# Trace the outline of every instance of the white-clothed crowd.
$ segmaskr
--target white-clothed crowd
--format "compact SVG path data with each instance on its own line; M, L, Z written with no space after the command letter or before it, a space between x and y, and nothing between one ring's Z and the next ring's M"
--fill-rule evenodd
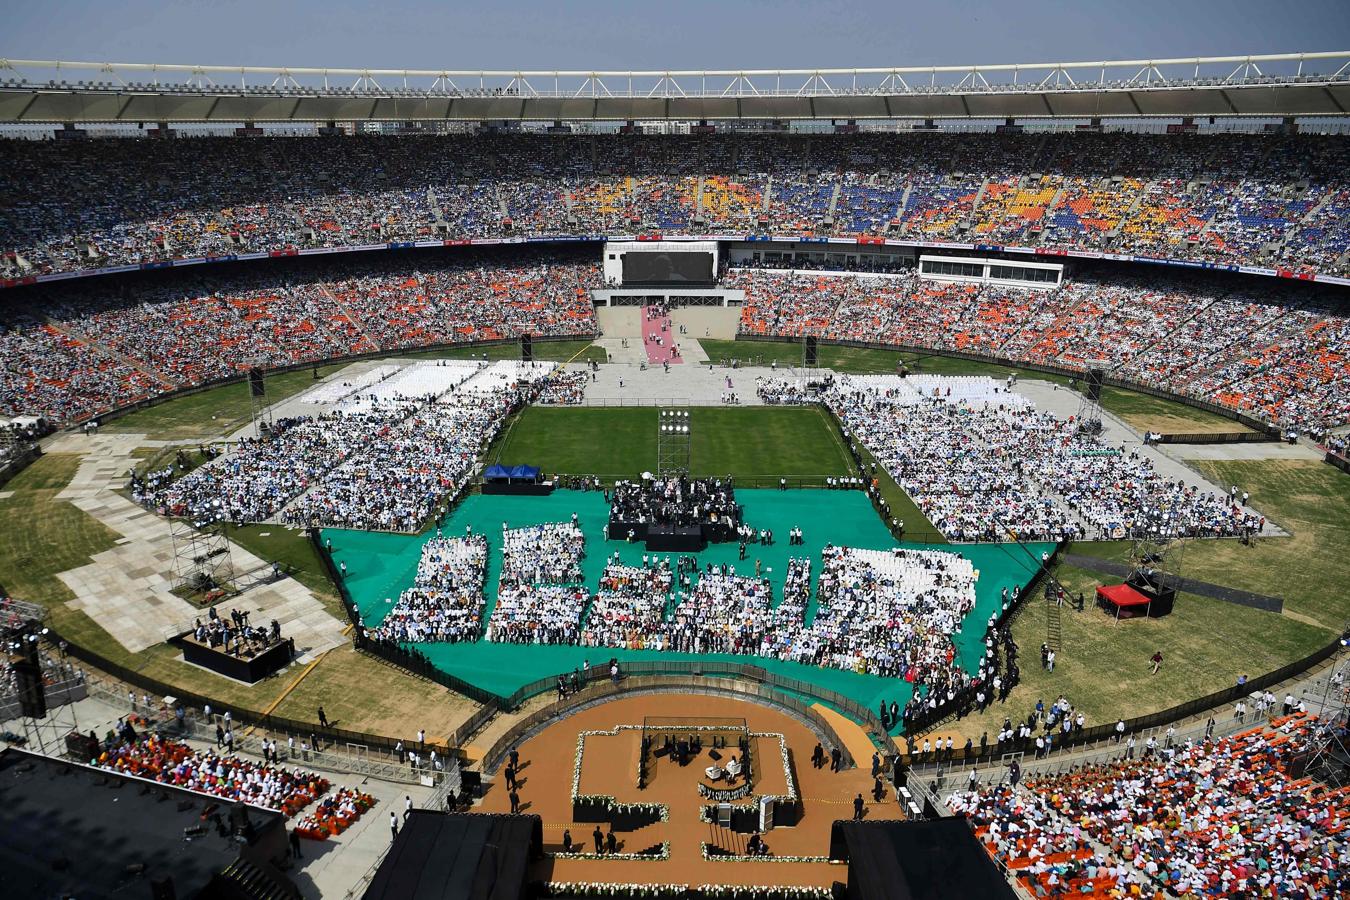
M424 545L412 586L402 592L379 626L369 631L370 637L401 642L456 642L477 640L481 632L488 543L482 535L470 535L464 538L449 538L437 535Z
M486 365L448 361L417 363L341 400L336 411L314 417L280 420L259 439L246 439L232 452L197 469L159 493L153 502L166 512L199 521L262 521L278 516L292 524L410 532L422 527L445 498L456 495L474 471L479 451L494 437L513 405L523 398L533 377L547 374L552 364L529 367L507 361Z
M575 523L544 523L511 530L504 522L502 536L503 560L497 601L488 624L487 635L489 641L508 643L573 644L578 643L581 618L590 594L581 584L583 577L581 562L584 555L584 535Z
M1115 538L1162 532L1208 537L1234 535L1264 527L1261 517L1233 498L1158 475L1147 454L1109 446L1094 436L1080 434L1076 423L1036 409L1027 399L986 377L896 376L844 376L823 396L825 401L942 533L955 541L998 541L1017 535L1022 539Z

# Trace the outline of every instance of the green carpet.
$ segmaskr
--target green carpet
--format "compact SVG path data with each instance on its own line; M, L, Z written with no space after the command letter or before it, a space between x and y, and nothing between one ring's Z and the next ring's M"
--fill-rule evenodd
M599 648L497 644L482 641L472 644L420 644L418 648L446 672L502 696L529 682L572 670L588 659L593 665L609 659L692 661L702 658L758 665L785 677L802 680L845 695L874 710L882 700L905 705L911 694L910 684L900 680L753 657L718 654L701 655ZM736 544L714 544L698 556L700 564L735 564L739 573L754 574L754 560L760 559L774 587L775 603L781 600L781 584L789 556L810 557L814 576L819 574L821 549L828 544L874 549L890 548L896 544L861 491L799 490L746 490L736 491L750 525L775 530L774 546L751 545L746 562L738 562ZM489 538L486 622L492 611L500 568L500 530L504 521L511 527L566 520L575 512L588 541L583 567L587 584L595 589L607 558L617 551L624 562L641 563L643 545L602 539L609 511L600 492L557 491L549 497L471 496L460 505L444 529L447 535L462 535L467 525ZM332 542L334 561L347 563L347 589L368 627L379 625L402 590L411 584L422 546L431 535L409 536L329 529L322 536ZM983 655L983 625L1000 602L1001 588L1027 583L1050 544L990 544L935 547L905 543L905 547L955 550L972 560L980 575L976 588L977 604L956 641L962 665L972 671ZM796 524L804 530L804 546L789 546L786 533ZM807 622L813 621L815 599L807 609Z

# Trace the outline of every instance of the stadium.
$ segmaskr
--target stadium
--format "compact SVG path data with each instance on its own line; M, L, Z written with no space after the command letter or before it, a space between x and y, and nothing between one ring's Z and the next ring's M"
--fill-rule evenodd
M0 59L0 593L5 645L0 854L15 896L484 898L1335 897L1350 891L1350 602L1350 137L1350 52L1015 65L733 71L470 71L126 64Z

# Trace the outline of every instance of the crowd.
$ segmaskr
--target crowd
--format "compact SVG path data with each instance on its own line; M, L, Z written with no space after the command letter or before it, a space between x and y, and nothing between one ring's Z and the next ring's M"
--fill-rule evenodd
M1298 271L1343 269L1350 246L1350 158L1343 139L1314 135L948 134L876 134L835 135L807 143L792 135L615 136L585 135L378 136L63 142L7 141L0 145L0 190L8 199L0 277L244 252L356 245L406 240L529 235L625 234L647 229L669 233L718 231L900 236L1174 256L1224 263L1267 262Z
M233 801L244 802L284 812L288 816L293 816L327 792L330 786L327 780L313 773L265 764L228 754L222 755L210 750L197 750L183 743L151 736L141 739L125 741L103 751L91 764L103 768L160 782Z
M424 544L412 586L401 593L378 627L371 630L371 638L401 642L447 642L476 641L481 633L487 553L486 539L480 535L469 535L464 538L446 538L439 534Z
M581 618L590 594L580 584L583 580L581 561L584 554L584 535L573 521L569 523L546 523L514 529L503 524L503 560L497 601L488 624L487 637L490 641L506 643L574 644L579 642Z
M999 541L1014 533L1025 539L1057 540L1062 538L1119 539L1139 535L1165 533L1212 537L1257 533L1265 520L1235 496L1213 492L1158 474L1146 453L1110 446L1093 435L1082 433L1076 422L1039 411L1028 399L986 376L841 376L822 398L943 534L955 541Z
M592 335L596 329L589 289L599 286L599 266L573 253L513 246L508 254L466 250L434 256L408 250L395 257L281 260L220 272L210 269L147 273L134 279L42 287L23 304L10 304L0 311L0 415L31 413L67 423L177 389L240 375L253 364L266 369L363 353L475 341L512 339L525 332L539 337Z
M599 283L598 267L571 255L514 248L520 259L471 252L434 260L415 254L398 259L282 262L223 275L206 270L146 274L133 282L42 287L31 310L16 306L0 313L0 414L33 413L66 423L176 389L241 374L248 365L278 366L362 353L466 341L595 333L589 290ZM1098 366L1114 377L1149 384L1319 437L1350 418L1350 317L1340 296L1306 283L1226 284L1202 276L1081 269L1057 289L1031 291L993 285L943 284L908 276L804 275L759 268L729 271L722 286L746 292L740 330L753 335L821 337L969 352L1080 371ZM539 402L573 404L584 399L585 374L574 370L552 374L539 385ZM770 396L760 387L766 403L794 402L792 389Z
M886 552L829 546L824 550L815 620L786 641L781 657L821 666L904 679L914 685L916 694L925 685L929 696L940 697L964 685L968 677L961 668L954 641L960 635L966 615L974 608L977 574L969 561L954 553L897 549Z
M622 481L616 483L611 496L610 535L621 539L632 525L685 527L698 525L717 526L733 532L740 523L741 509L736 502L731 479L702 478L692 479L685 476L645 478L638 482Z
M315 416L283 418L264 428L260 437L242 439L234 451L213 460L157 491L141 491L144 499L162 511L201 523L222 520L241 522L279 518L291 524L408 532L421 528L445 499L461 491L475 469L478 454L497 432L511 410L528 396L532 380L551 372L552 364L528 365L506 361L486 365L456 360L412 364L371 386L348 395L335 406Z
M1080 269L1057 289L1038 290L927 281L913 273L903 276L803 275L769 269L732 269L722 283L746 292L740 328L746 334L797 338L808 334L826 338L977 353L1011 361L1052 365L1076 371L1102 367L1109 375L1162 388L1316 436L1350 420L1350 313L1340 295L1304 284L1222 284L1201 276ZM797 402L798 393L784 385L761 397L772 403Z
M634 649L661 649L667 603L673 586L673 574L669 558L645 561L641 567L621 564L617 551L603 571L599 584L599 590L591 604L585 625L581 632L580 643L585 646L627 647Z
M1141 755L1028 780L1024 786L1006 782L957 792L947 799L950 807L971 817L991 849L1030 882L1048 888L1050 897L1092 892L1105 884L1186 898L1274 897L1305 898L1342 896L1350 866L1350 844L1343 838L1350 816L1341 792L1294 774L1298 760L1308 752L1316 722L1305 715L1293 715L1219 741L1153 743Z

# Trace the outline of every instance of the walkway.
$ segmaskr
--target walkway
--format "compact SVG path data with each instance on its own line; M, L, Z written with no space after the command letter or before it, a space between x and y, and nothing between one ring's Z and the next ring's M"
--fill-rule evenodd
M57 575L76 596L68 605L87 614L133 654L163 642L170 633L202 614L202 609L173 594L174 542L168 522L130 501L119 493L128 472L138 461L132 452L140 446L163 447L169 442L147 440L140 434L71 434L59 437L46 448L52 453L78 453L83 457L71 482L58 495L117 533L116 547L93 555L89 563ZM326 650L344 644L343 623L331 615L310 590L291 578L252 587L224 604L248 610L255 624L277 619L284 635L295 639L300 662L308 662ZM267 562L231 543L231 556L235 572L244 573L266 569Z
M684 362L679 354L678 344L669 314L659 307L643 307L642 336L649 364L658 365L666 363L674 364Z

